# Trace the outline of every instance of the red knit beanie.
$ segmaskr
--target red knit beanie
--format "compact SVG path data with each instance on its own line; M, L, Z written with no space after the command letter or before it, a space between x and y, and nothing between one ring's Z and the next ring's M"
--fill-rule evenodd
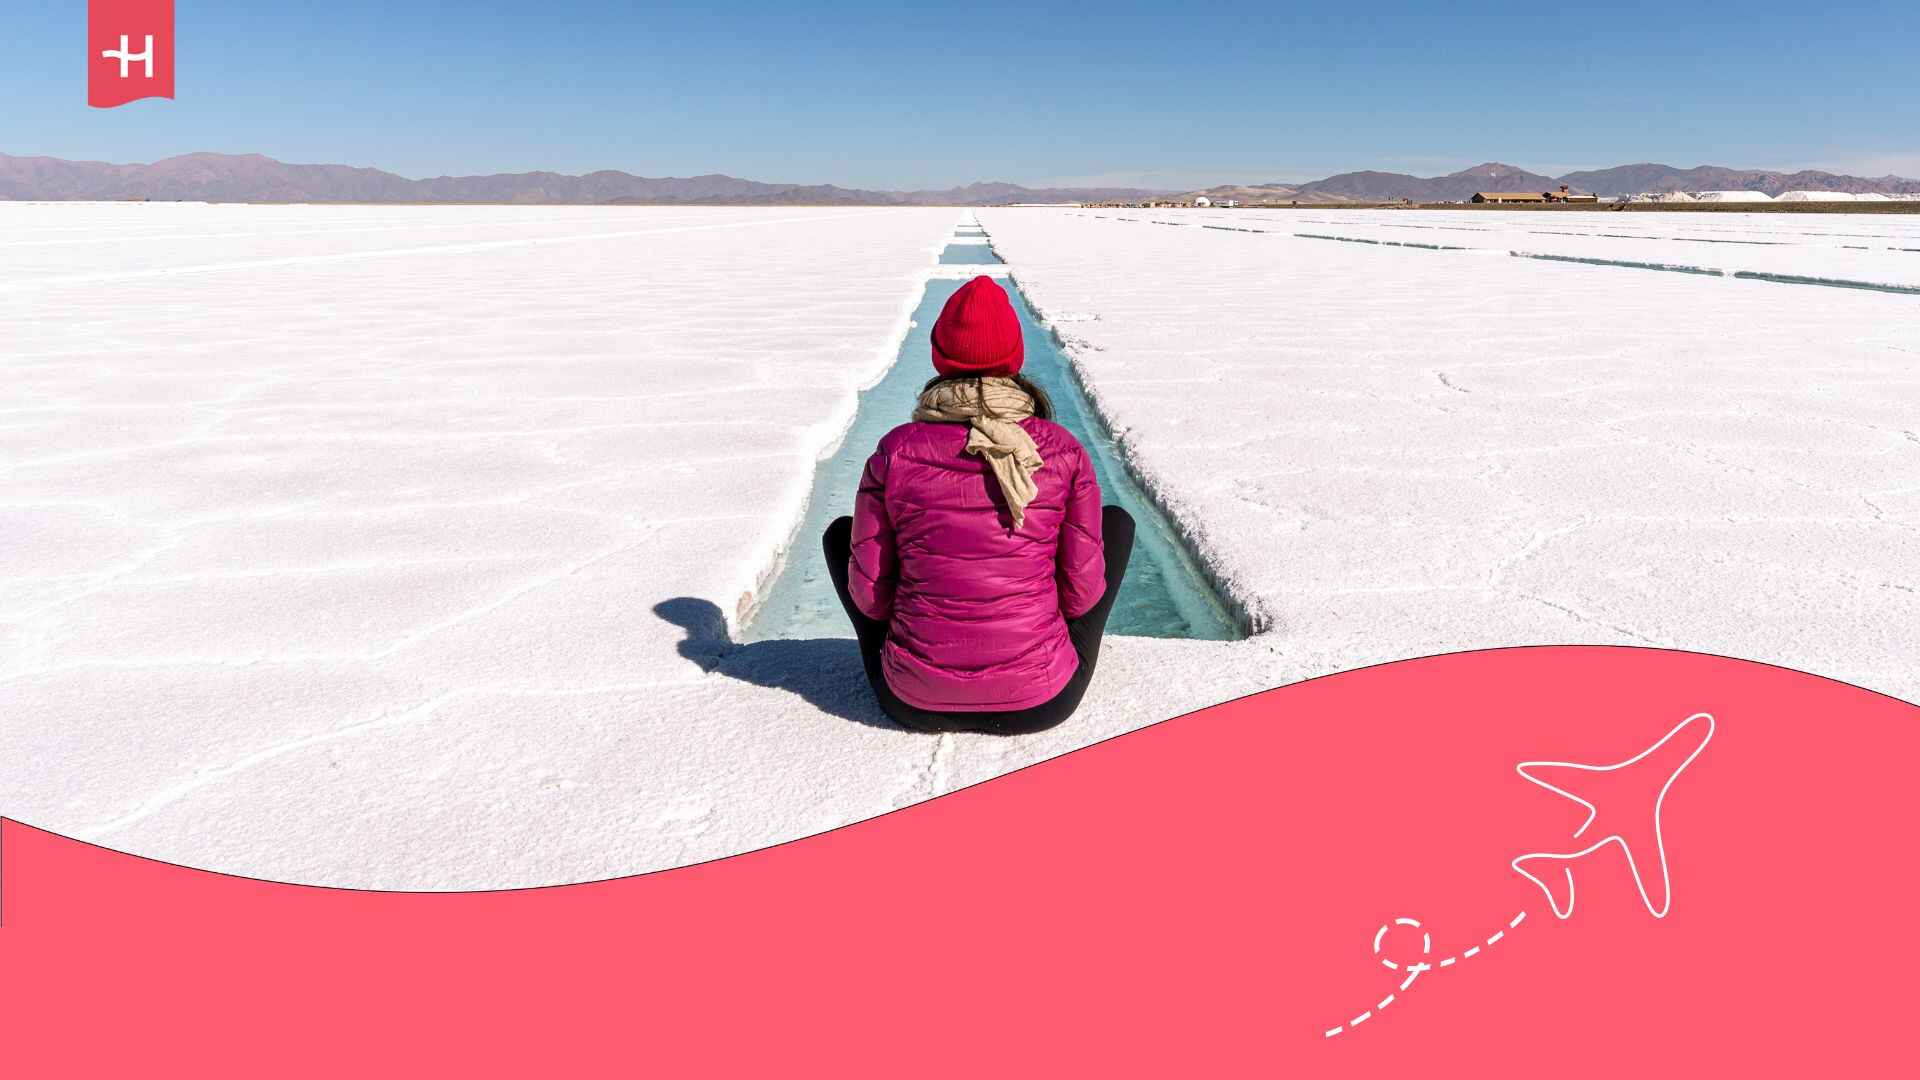
M948 299L931 332L933 366L942 376L1010 376L1019 372L1024 361L1024 345L1019 320L1005 291L989 277L982 274L967 282Z

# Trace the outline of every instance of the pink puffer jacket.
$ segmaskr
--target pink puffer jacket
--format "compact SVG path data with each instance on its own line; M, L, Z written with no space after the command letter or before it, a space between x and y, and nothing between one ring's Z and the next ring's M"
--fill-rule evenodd
M891 624L881 661L888 686L906 703L931 712L1014 711L1043 703L1056 695L1079 667L1064 620L1083 614L1098 602L1105 589L1099 489L1088 454L1069 431L1045 419L1021 420L1045 464L1035 475L1038 491L1017 534L991 470L982 458L965 453L968 424L915 421L890 431L867 462L856 500L850 566L850 596L867 616Z

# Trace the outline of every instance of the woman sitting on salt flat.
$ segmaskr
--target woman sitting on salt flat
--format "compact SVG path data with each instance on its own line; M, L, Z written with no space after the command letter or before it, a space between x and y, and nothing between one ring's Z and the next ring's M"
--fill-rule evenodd
M834 520L823 537L828 570L859 640L867 675L883 711L909 730L1023 734L1054 727L1075 711L1094 673L1099 645L1133 547L1134 521L1122 508L1103 505L1088 453L1068 430L1052 421L1052 404L1040 387L1019 375L1025 353L1019 320L1002 287L982 275L950 297L932 331L932 359L938 375L924 388L910 422L888 432L866 464L852 516Z

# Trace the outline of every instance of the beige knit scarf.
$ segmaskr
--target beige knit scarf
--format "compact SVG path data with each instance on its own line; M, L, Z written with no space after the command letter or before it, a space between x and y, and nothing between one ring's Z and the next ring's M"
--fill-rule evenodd
M1022 527L1026 507L1035 499L1038 490L1033 474L1044 466L1035 443L1017 421L1034 416L1034 400L1013 378L985 377L976 379L950 379L939 382L922 393L911 419L926 422L967 422L970 426L965 452L980 456L989 464L1007 502L1015 530Z

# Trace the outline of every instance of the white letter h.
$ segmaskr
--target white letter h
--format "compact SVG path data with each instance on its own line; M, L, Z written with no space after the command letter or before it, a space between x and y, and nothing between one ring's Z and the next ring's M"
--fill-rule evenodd
M120 50L103 50L101 54L102 58L119 60L120 68L119 77L128 78L128 66L130 62L144 62L145 68L144 77L153 78L153 60L152 55L153 39L152 35L145 35L144 51L136 55L129 52L128 35L120 35Z

